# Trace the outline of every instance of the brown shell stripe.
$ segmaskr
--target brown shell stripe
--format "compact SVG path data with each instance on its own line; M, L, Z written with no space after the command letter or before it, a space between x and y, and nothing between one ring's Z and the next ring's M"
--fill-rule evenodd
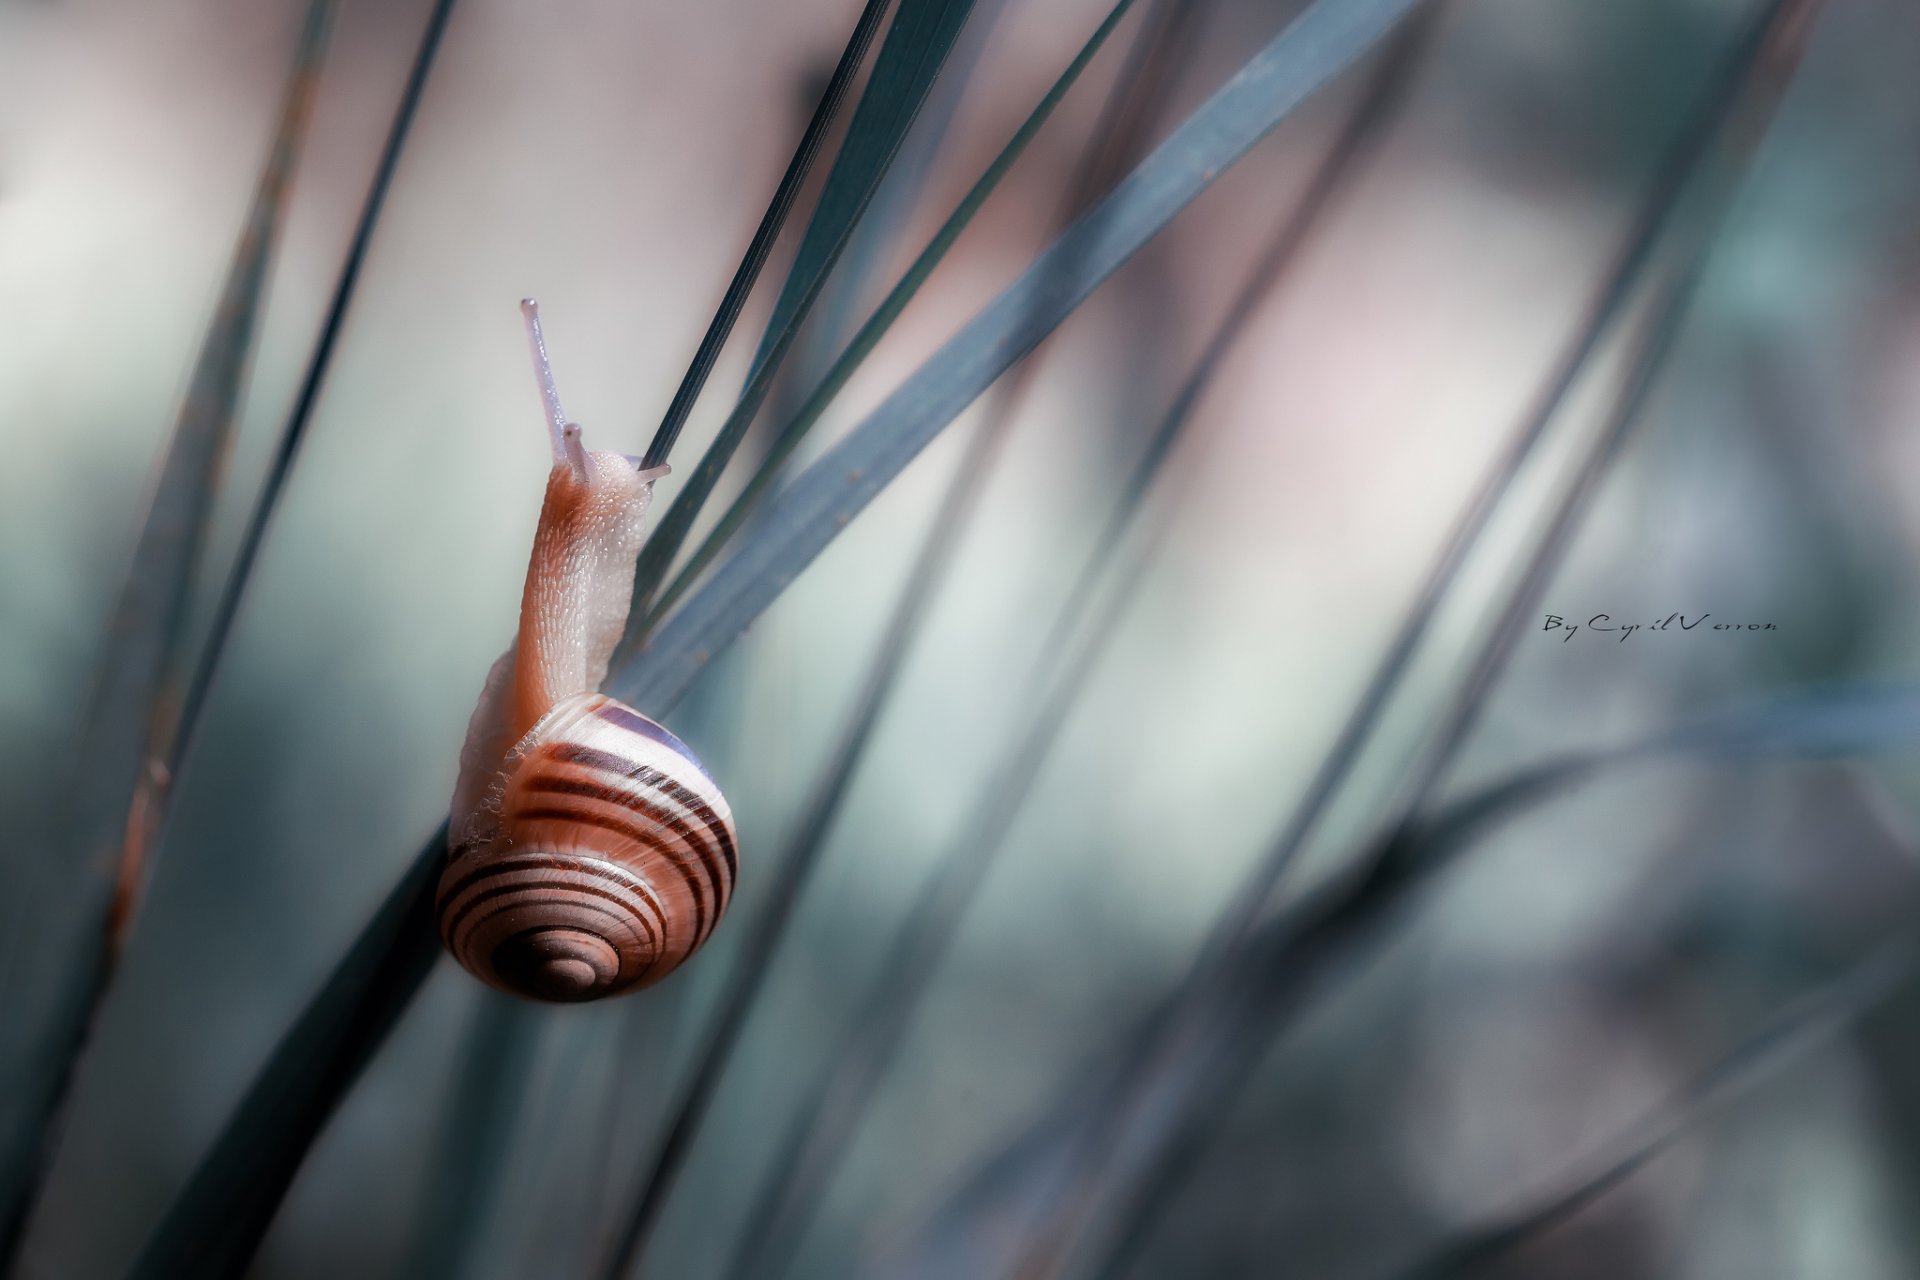
M685 855L659 839L657 830L644 829L618 815L571 807L523 808L516 811L516 818L522 821L546 821L587 825L613 832L635 842L670 861L691 890L695 905L695 938L703 938L717 912L710 908L700 872L706 869L704 861L698 869Z
M668 747L692 765L711 788L715 799L720 799L718 786L685 744L663 727L615 701L605 699L594 710L594 715L635 735ZM669 792L701 820L708 823L719 839L732 878L737 876L737 856L733 841L730 818L721 818L696 790L676 781L668 780L679 789ZM643 781L653 786L658 775L650 769Z
M600 798L626 809L635 809L662 828L673 832L698 858L705 876L699 876L667 843L659 841L657 831L619 825L596 813L589 821L614 829L658 850L681 870L694 894L697 909L696 938L704 941L730 894L736 857L727 824L698 796L659 771L608 751L565 743L553 743L544 748L542 754L554 760L622 777L665 799L691 817L697 825L691 824L678 811L631 792L619 791ZM523 791L539 791L554 777L538 772L521 783ZM716 899L709 910L706 891L711 886ZM536 816L528 811L520 811L521 818Z
M658 952L664 927L664 910L651 885L611 863L574 856L563 858L524 853L486 861L469 871L440 894L436 905L443 939L456 954L464 954L464 945L470 933L494 913L490 911L468 920L483 903L517 894L559 888L569 893L602 899L620 909L616 912L581 902L580 906L606 914L618 923L628 921L638 926ZM567 878L544 885L519 879L505 880L518 872L560 871ZM584 875L611 882L608 888L582 881Z
M550 792L594 797L622 810L636 810L657 825L655 829L627 832L649 846L658 843L658 829L670 831L700 859L708 881L721 891L722 900L731 886L734 863L731 839L723 821L710 808L663 773L610 752L558 742L543 749L549 759L616 775L678 806L670 807L630 790L606 787L544 772L535 772L519 785L523 793ZM729 873L723 877L714 858L716 850ZM690 825L688 816L701 825ZM686 870L680 858L673 859Z

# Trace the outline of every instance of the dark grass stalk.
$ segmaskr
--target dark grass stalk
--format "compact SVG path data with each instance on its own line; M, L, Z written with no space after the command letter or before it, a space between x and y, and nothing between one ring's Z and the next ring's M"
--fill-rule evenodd
M440 858L417 858L387 896L326 984L286 1033L221 1132L149 1236L128 1274L131 1280L212 1280L243 1275L310 1147L341 1098L397 1022L440 954L432 899ZM437 856L447 836L444 823L430 847Z
M1793 71L1816 0L1779 0L1767 8L1740 49L1757 82L1732 126L1727 156L1706 196L1687 250L1688 262L1664 284L1637 341L1608 419L1594 437L1512 590L1495 614L1496 622L1408 781L1388 809L1387 836L1376 848L1394 848L1471 728L1519 633L1610 463L1617 457L1683 318L1719 221ZM1186 1003L1160 1034L1161 1043L1144 1048L1121 1090L1121 1103L1098 1123L1082 1159L1077 1189L1058 1212L1044 1248L1064 1266L1077 1249L1092 1258L1091 1274L1113 1275L1145 1239L1155 1208L1163 1205L1250 1067L1251 1053L1234 1067L1232 1084L1195 1090L1182 1124L1125 1172L1110 1162L1120 1133L1140 1106L1142 1086L1203 1037L1219 1005L1219 989L1230 980L1224 959L1252 930L1261 906L1251 900L1272 885L1265 877L1275 861L1291 859L1283 838L1257 871L1257 878L1222 920L1188 982Z
M957 44L961 32L969 27L974 6L939 0L903 0L824 186L775 301L749 369L749 378L769 361L780 335L818 300L807 293L837 273L837 263L877 195Z
M629 631L615 662L642 639L636 630L673 559L772 388L781 365L917 115L972 8L973 0L902 0L790 272L775 308L775 319L740 398L644 547L638 564Z
M643 458L642 468L664 464L735 325L855 79L891 0L867 0L839 61L712 320Z
M166 759L168 778L176 777L192 743L210 688L217 674L251 573L313 414L368 253L431 70L456 0L435 0L386 137L302 383L267 470L214 613L212 625L184 699L178 727Z
M762 420L769 429L790 420L856 327L875 277L888 265L921 201L982 58L994 43L994 33L1008 6L1008 0L980 0L891 167L823 290L787 364L788 374L770 397ZM756 474L764 452L746 472Z
M788 461L823 414L941 262L1136 0L1119 0L1071 62L861 328L769 449L767 458L664 591L654 601L643 628L649 632L693 584L762 501ZM1127 69L1121 76L1128 81L1137 73Z
M109 628L53 833L59 863L39 873L78 874L78 949L59 980L41 1064L31 1069L22 1132L8 1144L0 1213L0 1268L13 1264L50 1171L75 1077L124 947L145 865L154 813L145 801L177 703L176 669L181 661L190 592L203 563L209 517L219 490L277 244L324 60L333 16L332 0L315 0L307 10L272 140L215 314L210 320Z
M804 472L770 505L761 528L667 622L642 660L617 666L607 684L614 694L655 716L673 705L705 668L926 444L993 381L1033 348L1093 290L1298 105L1394 26L1418 0L1318 0L1256 54L990 305L981 311L842 442ZM419 986L437 952L430 893L447 838L444 823L407 865L399 884L280 1041L162 1223L153 1252L157 1275L197 1238L244 1234L255 1241L312 1139Z
M491 1214L498 1173L506 1158L523 1105L541 1020L534 1006L485 988L479 992L454 1079L442 1105L441 1133L426 1181L427 1201L419 1219L412 1262L405 1274L417 1280L454 1280L468 1274L472 1246Z
M879 720L977 505L1035 363L1022 364L1013 384L1004 388L963 456L911 568L833 755L813 790L757 920L688 1073L688 1085L643 1176L638 1201L616 1237L604 1275L609 1280L625 1276L642 1256L706 1115L808 880L814 871ZM1191 25L1191 6L1162 2L1158 14L1149 18L1094 132L1098 141L1071 182L1061 221L1068 219L1119 161L1114 142L1123 128L1136 135L1145 116L1140 107L1164 100L1169 62L1150 55L1183 44ZM1121 0L1022 130L1031 135L1133 2ZM1146 78L1146 92L1129 98L1125 92Z
M634 1044L636 1052L624 1052L609 1065L601 1114L609 1117L594 1149L591 1179L598 1193L584 1231L579 1272L583 1275L603 1273L612 1241L632 1214L635 1200L645 1187L627 1175L633 1152L645 1153L656 1148L661 1125L669 1123L680 1098L672 1092L674 1082L663 1064L657 1091L637 1090L624 1064L638 1060L638 1049L649 1041L658 1042L662 1033L645 1033L638 1012L622 1031Z
M1583 1168L1512 1212L1461 1232L1437 1245L1420 1260L1388 1273L1397 1280L1448 1280L1477 1274L1515 1249L1558 1226L1626 1180L1707 1117L1838 1039L1914 976L1915 956L1912 937L1897 937L1782 1010L1663 1108L1638 1122Z
M489 1271L512 1276L534 1273L582 1277L590 1275L597 1262L609 1203L607 1148L634 1140L636 1124L657 1115L670 1064L662 1048L672 1036L675 1011L685 1002L685 989L670 986L652 998L612 1007L561 1014L544 1009L538 1023L555 1048L542 1050L538 1087L524 1090L519 1105L525 1114L513 1146L491 1172L482 1192L497 1206L492 1218L514 1222L512 1234L492 1240Z

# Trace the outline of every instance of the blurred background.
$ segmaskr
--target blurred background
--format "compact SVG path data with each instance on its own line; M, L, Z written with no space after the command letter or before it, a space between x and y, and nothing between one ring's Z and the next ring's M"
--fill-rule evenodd
M80 1076L20 1273L48 1278L121 1272L288 1023L446 810L464 724L516 611L548 456L514 302L537 295L566 403L594 447L640 452L683 371L860 9L848 0L463 0L450 23L321 398L181 779L155 878ZM834 1174L787 1275L911 1274L888 1261L990 1162L1070 1097L1090 1065L1173 988L1297 801L1429 571L1442 541L1577 327L1662 156L1754 10L1751 0L1452 0L1404 74L1403 97L1287 272L1258 304L1148 499L1135 593ZM1920 777L1901 757L1731 767L1672 761L1610 774L1501 828L1404 913L1283 1034L1262 1043L1247 1087L1156 1203L1124 1272L1135 1276L1368 1277L1510 1209L1683 1091L1771 1013L1902 921L1920 887L1914 860ZM1920 541L1920 11L1902 0L1830 0L1706 261L1703 281L1624 448L1448 772L1446 791L1779 689L1915 676ZM86 700L158 460L217 297L268 144L304 5L0 1L0 807L25 851L70 768L75 708ZM1025 674L1123 476L1352 108L1366 65L1300 109L1131 261L1031 359L1035 367L981 505L867 754L653 1243L644 1275L721 1275L778 1138L829 1060L918 894L1004 757L1031 695ZM607 1005L533 1014L481 1119L454 1106L484 1043L480 987L444 962L304 1164L252 1273L262 1277L429 1275L434 1206L462 1125L501 1134L452 1274L589 1275L760 902L758 894L840 732L915 549L970 433L985 427L990 394L929 448L716 664L669 719L724 784L743 841L743 874L727 923L695 963L662 987ZM1899 1277L1920 1274L1920 982L1791 1066L1697 1119L1657 1160L1488 1272L1555 1277ZM428 7L416 0L341 6L217 510L210 563L223 564L305 364ZM1089 0L981 0L767 418L794 404L1108 10ZM834 408L808 455L854 424L1036 256L1057 216L1133 27L1122 29ZM1300 886L1332 872L1376 815L1552 496L1523 486L1310 852ZM1206 0L1169 63L1163 98L1126 147L1130 165L1291 20L1294 0ZM745 374L771 292L756 295L662 484L658 511L685 477ZM1777 629L1632 636L1538 631L1542 614L1654 621L1677 611ZM1612 347L1566 415L1570 440L1600 420Z

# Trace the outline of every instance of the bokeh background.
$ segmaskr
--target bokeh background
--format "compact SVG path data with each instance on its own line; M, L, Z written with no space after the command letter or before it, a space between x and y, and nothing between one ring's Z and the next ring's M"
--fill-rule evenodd
M481 676L510 635L547 457L515 301L538 295L565 400L595 446L639 452L664 408L860 7L848 0L463 0L427 90L324 392L182 779L159 870L79 1081L22 1274L118 1275L305 997L443 814ZM1287 277L1261 305L1148 501L1164 533L789 1274L847 1276L907 1237L1173 986L1322 757L1443 539L1577 321L1658 158L1751 10L1746 0L1452 0L1411 74L1406 99ZM1919 889L1915 775L1899 758L1733 768L1672 763L1611 776L1503 828L1267 1053L1192 1172L1157 1209L1131 1275L1344 1277L1375 1273L1548 1184L1680 1090L1763 1017L1898 922ZM1542 610L1577 618L1709 614L1778 630L1562 640L1528 628L1450 777L1454 786L1775 689L1914 677L1920 535L1920 12L1902 0L1832 0L1709 259L1702 291ZM0 812L30 850L89 685L152 478L265 152L303 5L186 0L0 2ZM1129 263L1034 358L1042 364L676 1193L645 1272L716 1276L806 1083L830 1056L915 895L973 806L1022 712L1024 672L1133 455L1352 104L1357 74L1316 96ZM775 857L836 736L879 629L979 409L960 420L829 549L675 711L673 726L723 780L744 840L743 888L713 944L672 982L610 1006L540 1014L459 1275L577 1275L632 1177ZM1920 985L1760 1085L1503 1265L1512 1276L1843 1277L1920 1274ZM419 1274L480 992L443 963L311 1155L254 1273L265 1278ZM292 398L428 6L415 0L341 9L209 554L231 555L250 491ZM876 228L797 360L799 387L936 226L1107 10L1089 0L982 0L921 126L949 125L884 191ZM823 440L853 424L1035 256L1057 212L1125 43L1115 40L827 419ZM1338 865L1458 675L1501 565L1513 562L1547 496L1499 526L1307 871ZM1143 144L1165 134L1297 11L1289 0L1208 0ZM771 294L751 307L674 459L686 468L724 416ZM1604 409L1607 383L1577 395L1569 433Z

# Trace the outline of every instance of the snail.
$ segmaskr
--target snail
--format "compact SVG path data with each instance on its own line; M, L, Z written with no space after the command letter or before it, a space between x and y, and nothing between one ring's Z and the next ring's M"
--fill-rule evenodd
M526 578L517 639L491 669L469 726L450 817L449 856L437 888L437 917L444 946L473 975L502 991L539 1000L578 1002L636 989L668 976L707 939L728 903L737 871L736 830L717 783L686 746L659 724L597 691L626 621L652 486L669 468L638 469L638 460L613 452L588 452L561 408L533 299L521 302L550 433L553 460Z

